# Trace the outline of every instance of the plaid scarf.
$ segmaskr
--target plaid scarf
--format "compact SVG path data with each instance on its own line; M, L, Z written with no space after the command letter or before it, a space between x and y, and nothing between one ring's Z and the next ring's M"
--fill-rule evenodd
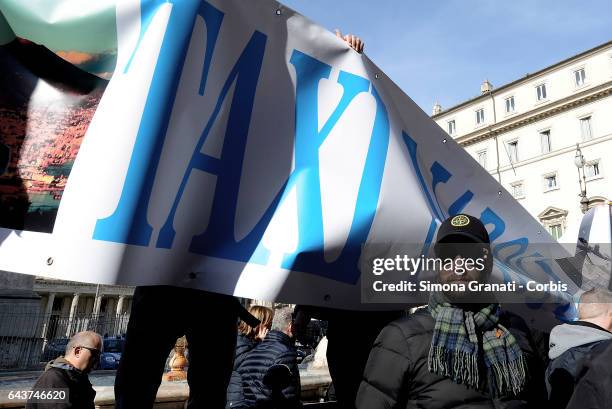
M459 384L464 384L474 389L479 389L480 384L478 358L480 353L477 332L482 335L482 348L484 352L484 363L486 368L488 384L492 393L497 397L511 394L518 395L524 388L526 381L526 366L522 352L514 336L503 326L499 322L500 304L490 304L475 312L464 310L450 304L441 293L433 293L429 302L429 310L435 321L435 325L428 360L428 368L430 372L449 378Z

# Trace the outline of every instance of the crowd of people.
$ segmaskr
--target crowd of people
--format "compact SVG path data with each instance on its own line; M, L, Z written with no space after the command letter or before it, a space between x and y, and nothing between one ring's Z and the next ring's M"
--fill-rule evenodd
M190 348L188 379L191 393L186 408L301 408L300 379L295 341L301 337L312 316L323 317L329 321L327 358L339 408L367 409L388 408L501 408L606 409L612 400L612 293L606 289L592 289L582 294L578 305L579 320L555 326L549 335L529 328L521 317L506 310L498 303L479 300L460 292L432 293L427 305L410 312L351 312L302 306L283 306L275 310L257 305L243 312L235 298L198 290L159 286L139 288L136 293L126 339L126 347L115 381L116 408L152 408L166 359L177 337L186 334ZM33 389L67 388L71 405L54 407L93 408L95 393L87 376L101 353L102 338L94 332L81 332L71 338L64 355L49 363ZM469 215L461 215L463 223L453 223L457 216L444 221L438 230L434 251L449 243L469 243L489 263L485 270L472 269L460 275L451 270L440 270L438 278L441 283L459 280L485 282L492 269L489 235L481 221ZM159 299L170 297L191 313L178 317L166 311ZM30 402L29 408L50 407ZM151 333L161 334L152 341Z

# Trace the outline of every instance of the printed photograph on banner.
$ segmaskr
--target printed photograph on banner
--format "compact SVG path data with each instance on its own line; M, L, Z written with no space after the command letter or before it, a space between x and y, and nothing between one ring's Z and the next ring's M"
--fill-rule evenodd
M112 52L105 54L90 54L78 51L52 51L27 39L17 38L11 42L0 47L0 227L14 229L48 233L52 232L60 202L73 165L85 134L108 82L109 72L104 69L116 59Z

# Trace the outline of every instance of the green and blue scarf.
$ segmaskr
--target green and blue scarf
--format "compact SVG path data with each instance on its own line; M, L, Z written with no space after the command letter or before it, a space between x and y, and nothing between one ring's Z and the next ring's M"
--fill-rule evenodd
M503 326L499 323L500 304L489 304L475 312L462 309L449 303L442 293L434 293L430 298L428 309L435 320L435 325L428 360L428 368L430 372L452 379L455 383L464 384L474 389L479 389L480 379L478 360L479 355L484 354L484 362L487 373L487 380L493 394L497 397L511 394L518 395L525 387L527 374L524 356L514 336ZM482 334L482 351L480 351L477 333Z

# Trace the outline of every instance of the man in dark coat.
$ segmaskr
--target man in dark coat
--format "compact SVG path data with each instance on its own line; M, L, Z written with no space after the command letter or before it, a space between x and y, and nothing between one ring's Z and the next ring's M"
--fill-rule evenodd
M46 401L39 399L32 399L26 404L27 409L51 408L56 409L94 409L95 392L88 378L88 374L99 359L102 345L101 336L94 332L86 331L75 334L67 344L65 354L48 363L43 374L39 378L31 390L34 392L47 393L52 390L62 389L66 391L65 399L51 401Z
M393 322L384 328L378 337L369 357L356 401L357 409L404 408L439 409L514 408L545 407L546 394L543 379L543 366L536 352L537 348L524 321L517 316L504 311L485 294L445 290L445 292L432 292L428 306L405 318ZM445 263L438 275L441 284L466 284L471 281L486 282L492 269L488 231L477 218L463 214L446 219L439 228L434 249L438 259L453 260L452 264ZM460 264L466 268L459 271L459 260L480 260L482 268L468 268L466 263Z
M297 351L294 344L293 325L293 309L289 307L283 307L275 311L272 327L262 342L250 351L241 366L244 396L248 408L301 408L300 395L300 379L297 361ZM286 365L288 376L285 387L279 391L275 391L264 381L267 371L274 365Z
M549 395L550 406L556 409L564 409L574 393L574 385L582 369L582 365L591 354L596 354L605 347L606 342L612 341L612 298L612 294L606 289L593 289L582 294L578 308L579 314L579 320L557 326L551 331L549 356L551 360L546 372L546 383Z
M575 387L573 396L568 404L567 409L607 409L611 407L612 403L612 368L610 363L612 362L612 341L604 341L605 348L601 353L591 354L588 358L583 367L582 373Z

